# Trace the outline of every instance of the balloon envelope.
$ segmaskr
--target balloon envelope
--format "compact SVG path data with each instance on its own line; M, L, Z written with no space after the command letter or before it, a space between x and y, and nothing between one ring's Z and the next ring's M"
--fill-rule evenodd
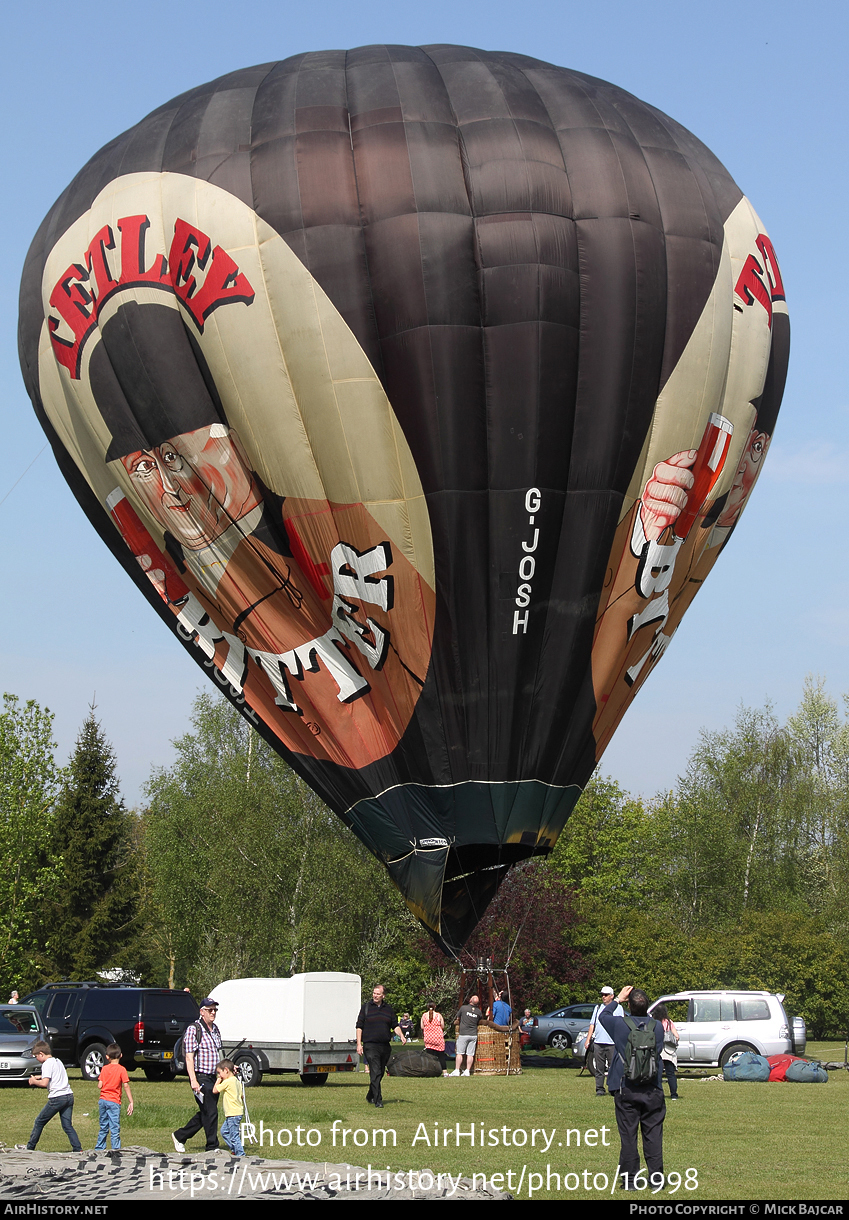
M549 852L626 707L658 660L736 523L762 465L782 399L790 326L776 253L754 210L714 155L676 122L609 83L518 55L450 46L315 52L233 73L169 102L95 155L50 211L31 246L21 287L20 350L26 384L65 477L108 546L188 652L383 862L421 922L449 949L462 945L512 863Z

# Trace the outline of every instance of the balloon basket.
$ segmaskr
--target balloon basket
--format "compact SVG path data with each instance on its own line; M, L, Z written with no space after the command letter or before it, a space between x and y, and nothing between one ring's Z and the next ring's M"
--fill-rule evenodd
M486 1026L479 1026L473 1074L491 1076L512 1076L522 1074L520 1058L520 1036L517 1030L510 1029L506 1031Z
M521 1049L521 1033L515 1022L509 1027L498 1027L489 1022L481 1022L478 1027L473 1074L491 1076L512 1076L522 1074L520 1055ZM480 997L484 1010L489 1013L499 990L505 990L512 1009L512 1000L509 977L506 966L500 969L493 967L491 960L480 958L475 969L461 969L459 984L459 1005L467 1003L472 995L476 994ZM455 1021L455 1032L460 1026Z

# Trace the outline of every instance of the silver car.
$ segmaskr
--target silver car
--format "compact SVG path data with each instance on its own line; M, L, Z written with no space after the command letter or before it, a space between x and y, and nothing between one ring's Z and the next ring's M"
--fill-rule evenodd
M39 1071L39 1065L31 1048L39 1040L48 1041L40 1015L35 1007L26 1005L0 1005L0 1083L23 1081Z
M542 1016L534 1017L528 1029L531 1045L538 1046L549 1046L555 1049L564 1050L572 1046L578 1037L586 1032L590 1024L595 1005L591 1003L566 1006Z
M679 1033L677 1056L679 1066L724 1066L730 1056L739 1051L753 1051L766 1057L791 1053L804 1056L806 1044L806 1026L801 1016L790 1020L783 1006L783 996L760 991L724 990L686 991L660 997L649 1009L650 1015L662 1002Z

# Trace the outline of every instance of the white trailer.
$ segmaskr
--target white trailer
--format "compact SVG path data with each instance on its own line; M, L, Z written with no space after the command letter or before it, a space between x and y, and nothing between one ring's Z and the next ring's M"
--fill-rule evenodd
M216 1022L221 1032L224 1054L239 1066L246 1086L258 1085L265 1073L298 1072L304 1085L324 1085L330 1073L356 1070L359 1060L356 1050L356 1021L361 1005L361 978L357 975L338 972L314 972L283 978L250 978L225 981L213 989L210 996L220 1004Z

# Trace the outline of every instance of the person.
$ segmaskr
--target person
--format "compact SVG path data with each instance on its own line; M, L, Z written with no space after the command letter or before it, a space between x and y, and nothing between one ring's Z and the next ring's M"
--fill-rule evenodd
M405 1037L408 1042L413 1038L413 1022L408 1012L405 1012L399 1022L400 1027Z
M372 991L372 999L361 1007L356 1023L357 1053L364 1057L369 1069L370 1083L365 1099L377 1108L383 1108L381 1083L391 1052L391 1038L393 1030L405 1046L406 1039L395 1012L385 1001L385 988L378 984Z
M187 1027L184 1035L183 1046L188 1077L198 1107L185 1126L171 1133L175 1151L185 1153L185 1143L203 1127L206 1139L205 1151L213 1151L219 1148L217 1128L218 1124L217 1096L214 1092L217 1066L221 1058L221 1034L214 1020L218 1010L218 1002L209 997L202 999L200 1007L200 1020Z
M596 1097L606 1097L605 1078L608 1074L614 1053L613 1039L597 1019L602 1009L612 998L614 994L612 987L606 986L601 989L601 999L594 1010L584 1043L585 1047L592 1045L592 1057L591 1064L595 1082ZM615 1015L622 1017L624 1013L620 1005L616 1005Z
M480 997L476 994L471 996L468 1003L461 1005L458 1013L459 1019L459 1028L456 1043L456 1053L455 1070L450 1073L451 1076L471 1076L476 1051L478 1023L483 1019L483 1013L479 1006L480 1002ZM465 1070L462 1068L465 1059Z
M7 1003L15 1005L19 1003L19 994L17 990L12 990L11 994Z
M428 1008L422 1015L420 1023L423 1035L425 1051L430 1055L438 1059L442 1070L443 1077L448 1075L445 1049L444 1026L444 1019L442 1015L435 1007L434 1003L430 1000Z
M245 1153L241 1138L241 1124L244 1108L243 1085L236 1072L236 1066L231 1060L223 1059L218 1063L216 1071L217 1079L212 1092L223 1099L225 1119L221 1127L221 1134L225 1142L235 1157L243 1157Z
M679 1099L677 1084L677 1050L679 1039L677 1028L669 1017L666 1005L660 1004L654 1008L653 1016L660 1021L663 1027L663 1045L661 1053L664 1071L670 1091L670 1101Z
M120 1063L122 1052L118 1043L112 1043L106 1048L107 1062L101 1070L98 1080L100 1092L99 1107L100 1128L95 1150L106 1150L107 1133L111 1135L111 1145L113 1150L121 1149L120 1126L120 1109L122 1097L122 1089L126 1089L128 1102L127 1109L127 1117L133 1115L134 1105L127 1071Z
M505 991L500 991L497 995L492 1006L492 1020L494 1024L501 1026L509 1026L512 1015L512 1009L507 1000Z
M522 1050L530 1043L531 1037L531 1029L533 1024L533 1020L531 1010L526 1008L520 1021L520 1037Z
M48 1088L48 1100L36 1119L25 1150L35 1150L42 1132L47 1123L58 1113L63 1130L69 1139L72 1151L79 1152L83 1149L72 1123L74 1096L69 1084L66 1068L62 1062L52 1056L50 1045L46 1041L38 1040L33 1047L33 1052L41 1067L41 1075L29 1077L28 1086ZM19 1144L16 1149L23 1150Z
M612 997L600 1012L599 1021L613 1039L616 1052L608 1077L608 1086L613 1096L620 1141L620 1157L619 1162L620 1188L635 1189L634 1180L640 1168L640 1159L637 1143L637 1130L641 1130L643 1151L648 1171L650 1189L662 1186L663 1165L662 1136L666 1110L662 1084L662 1062L663 1030L662 1023L648 1016L648 998L645 992L632 986L625 986L615 1001ZM646 1061L646 1077L651 1066L651 1078L629 1079L626 1067L628 1061L640 1063L640 1054L630 1054L629 1039L633 1030L654 1033L653 1061L656 1067ZM630 1017L615 1015L616 1004L628 1000Z

